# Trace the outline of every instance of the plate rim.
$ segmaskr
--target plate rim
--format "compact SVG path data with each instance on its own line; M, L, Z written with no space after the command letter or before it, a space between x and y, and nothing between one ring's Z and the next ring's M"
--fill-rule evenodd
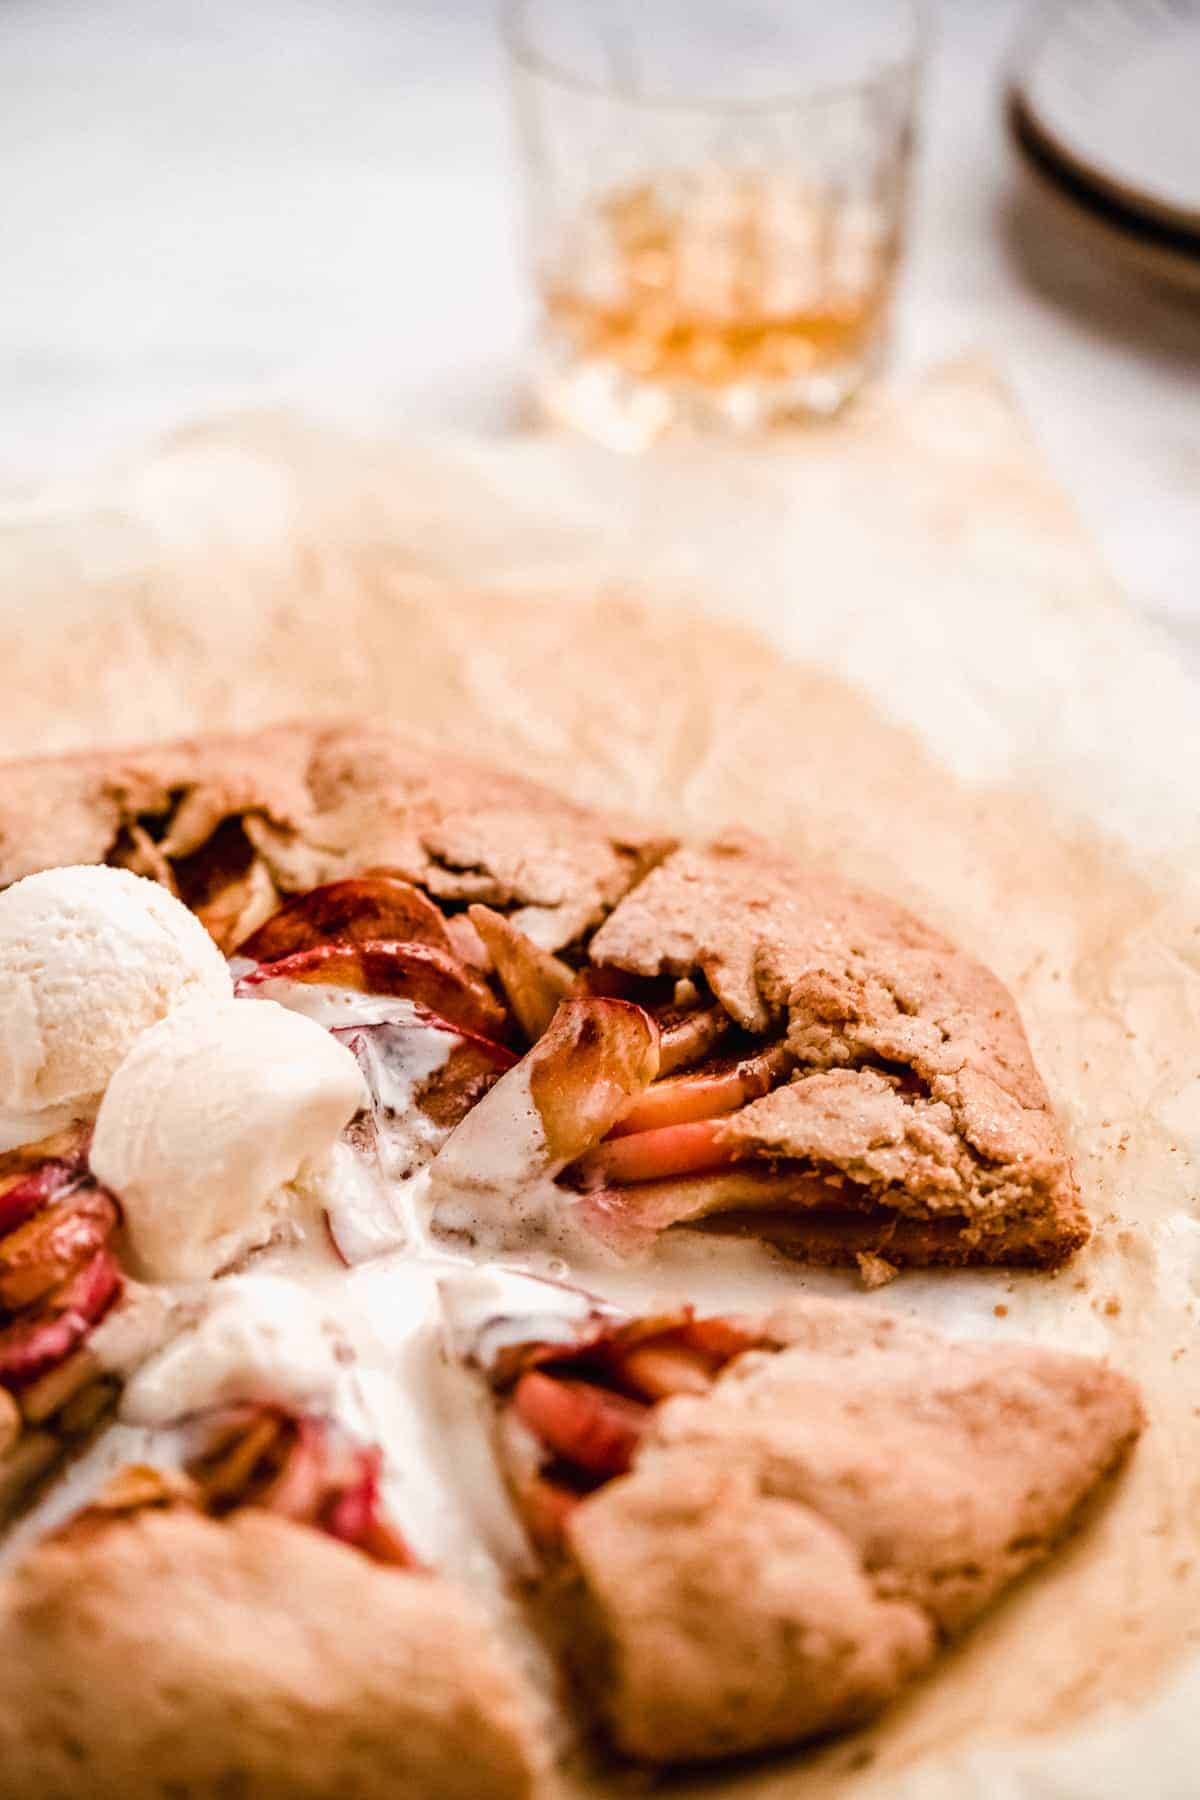
M1141 217L1135 211L1096 192L1072 170L1061 166L1056 158L1027 127L1019 97L1010 90L1005 107L1010 138L1023 168L1034 180L1038 188L1074 226L1098 240L1131 271L1175 289L1200 295L1200 233L1184 232Z
M1009 85L1009 97L1021 107L1026 130L1037 138L1044 154L1053 157L1064 177L1068 171L1092 191L1137 218L1139 226L1151 223L1194 234L1200 245L1200 202L1193 206L1179 206L1113 171L1112 167L1093 162L1071 145L1037 107L1030 88L1036 63L1068 15L1078 7L1078 0L1060 0L1035 15L1031 28L1026 32Z

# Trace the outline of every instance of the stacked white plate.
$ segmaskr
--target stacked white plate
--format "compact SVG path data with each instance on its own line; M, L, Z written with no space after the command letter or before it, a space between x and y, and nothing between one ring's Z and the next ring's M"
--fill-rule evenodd
M1022 157L1044 191L1068 214L1075 225L1139 268L1200 290L1200 0L1056 0L1037 16L1018 54L1008 97L1009 126Z

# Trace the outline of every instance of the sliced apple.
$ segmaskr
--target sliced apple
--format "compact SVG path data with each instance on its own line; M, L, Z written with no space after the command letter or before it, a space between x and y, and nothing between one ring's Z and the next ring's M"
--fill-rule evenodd
M405 1541L383 1515L380 1494L381 1451L375 1446L358 1446L339 1441L339 1434L323 1420L276 1407L248 1406L229 1409L201 1422L199 1446L188 1462L187 1473L201 1505L219 1517L244 1505L259 1506L295 1523L315 1526L388 1566L419 1567Z
M529 1091L541 1120L551 1158L560 1165L577 1157L601 1140L646 1090L659 1068L659 1033L652 1017L636 1004L611 998L565 1000L557 1010L549 1027L520 1066L528 1071Z
M733 1111L772 1090L793 1067L795 1058L782 1041L744 1058L723 1058L685 1074L657 1080L613 1130L613 1137L714 1118Z
M88 1514L109 1516L133 1513L149 1508L169 1507L180 1503L196 1504L197 1496L194 1484L177 1470L163 1470L147 1464L128 1464L117 1471L90 1501L86 1514L77 1516L82 1519Z
M325 1216L335 1253L350 1267L395 1249L407 1241L411 1229L402 1184L431 1161L450 1134L516 1060L511 1052L489 1040L462 1031L420 1009L408 1007L404 1018L333 1030L358 1059L371 1096L370 1110L355 1122L338 1152L345 1174L336 1184Z
M277 1435L273 1453L279 1460L278 1472L272 1477L268 1475L253 1486L245 1498L299 1524L317 1521L324 1503L327 1483L326 1464L326 1434L320 1422L302 1415L277 1419Z
M0 1388L0 1462L12 1450L21 1434L23 1426L22 1412L13 1398L4 1390Z
M325 944L261 965L241 977L236 990L240 997L286 998L286 983L316 984L412 1001L463 1030L493 1037L504 1032L505 1012L481 978L445 950L432 945L386 940L372 940L348 944Z
M361 1534L352 1541L355 1547L380 1565L419 1571L423 1566L401 1533L381 1511L377 1511Z
M420 1007L407 1018L333 1029L335 1033L358 1057L375 1102L385 1110L400 1113L415 1104L431 1122L448 1132L472 1109L489 1089L517 1060L512 1051L488 1038L460 1028Z
M701 1393L707 1390L722 1367L734 1357L761 1343L761 1333L733 1318L712 1317L696 1318L689 1313L683 1322L639 1336L636 1325L619 1334L614 1343L614 1354L622 1385L629 1387L653 1403L680 1393Z
M708 1315L699 1317L692 1316L677 1335L690 1351L703 1357L715 1368L719 1368L736 1356L763 1344L762 1330L755 1321L743 1319L735 1315Z
M559 1003L565 998L575 982L574 972L565 962L538 946L502 915L484 905L470 905L467 915L482 941L514 1015L527 1042L536 1042L547 1028Z
M191 902L192 908L218 946L227 955L237 953L237 946L274 913L279 904L279 895L266 864L254 855L243 872L231 875L216 885L204 900Z
M513 1491L528 1533L540 1550L549 1552L561 1544L569 1516L585 1496L563 1483L535 1475L514 1486Z
M657 1067L657 1028L642 1008L615 999L573 998L562 1002L543 1037L495 1085L454 1130L429 1165L429 1216L437 1233L474 1242L490 1239L494 1247L528 1241L531 1233L560 1231L569 1218L566 1198L549 1185L565 1164L599 1142L651 1081Z
M696 1318L689 1306L672 1312L623 1322L591 1321L573 1344L534 1341L512 1347L491 1370L492 1384L508 1397L497 1420L497 1446L507 1480L530 1535L544 1551L558 1548L569 1513L591 1490L631 1469L655 1405L674 1396L706 1393L723 1367L734 1357L763 1343L759 1329L736 1318Z
M101 1365L86 1342L69 1356L20 1391L20 1409L25 1419L32 1423L41 1423L55 1415L101 1375Z
M664 1075L693 1066L707 1056L732 1029L732 1021L720 1006L715 1004L705 1007L686 1008L668 1007L658 1014L662 1043L660 1072Z
M592 1383L533 1370L521 1377L514 1390L513 1404L520 1419L551 1453L590 1475L606 1478L625 1472L630 1466L650 1410L645 1404Z
M117 1202L101 1187L85 1187L66 1198L37 1212L21 1226L0 1239L0 1310L16 1311L33 1304L62 1283L103 1246L120 1220Z
M501 1045L471 1034L460 1034L444 1065L431 1073L419 1091L417 1102L421 1109L435 1125L448 1131L456 1127L507 1070L514 1066L516 1057Z
M664 1127L627 1136L613 1137L579 1159L568 1171L569 1180L585 1188L603 1187L648 1182L726 1167L738 1159L739 1145L729 1140L725 1120L720 1118Z
M90 1129L78 1126L0 1157L0 1235L13 1231L56 1198L63 1196L86 1177Z
M121 1383L116 1377L106 1377L84 1384L53 1416L53 1428L62 1435L69 1437L89 1434L102 1418L114 1409L120 1397Z
M695 1387L694 1371L705 1372L705 1385L726 1362L763 1341L758 1325L735 1316L696 1316L691 1306L681 1306L668 1312L622 1321L594 1315L583 1320L574 1340L537 1340L503 1345L489 1371L493 1386L503 1391L515 1385L525 1373L541 1369L560 1377L575 1370L651 1399ZM661 1372L652 1382L633 1372L643 1370L648 1377L658 1358L662 1358Z
M320 1517L321 1526L333 1536L352 1544L358 1543L369 1532L377 1510L381 1457L377 1447L356 1452L352 1465L333 1494L326 1499Z
M324 944L358 944L385 940L427 945L451 953L451 944L443 917L436 905L413 884L392 875L378 874L335 881L313 889L288 901L239 946L238 954L266 964Z
M754 1210L827 1208L836 1202L836 1191L823 1179L802 1168L742 1164L730 1169L603 1188L580 1195L575 1204L579 1218L600 1238L620 1253L633 1254L645 1249L663 1231L674 1225L700 1222L720 1214Z
M209 1510L219 1513L254 1499L276 1483L298 1435L294 1422L278 1408L255 1405L228 1408L200 1419L196 1434L199 1440L186 1463L187 1474L197 1485Z
M572 997L583 998L592 997L621 999L641 1005L655 1016L675 1004L678 985L672 977L664 976L646 977L636 976L612 965L587 964L576 973Z
M491 960L480 936L465 913L449 914L445 920L446 930L452 952L467 966L486 975L492 972Z
M319 1517L320 1527L330 1535L362 1551L376 1561L389 1566L413 1569L420 1566L406 1542L384 1514L380 1490L382 1455L377 1445L355 1448L346 1460L346 1466L338 1471L335 1490L325 1503Z
M712 1369L706 1359L698 1353L681 1345L651 1341L628 1352L621 1360L623 1379L650 1403L678 1394L704 1394L712 1385Z
M123 1276L107 1249L100 1249L83 1267L33 1311L19 1317L0 1332L0 1387L19 1390L64 1360L76 1350L119 1295Z
M26 1430L0 1463L0 1522L5 1521L27 1500L31 1489L46 1476L63 1455L63 1444L52 1432L41 1430Z

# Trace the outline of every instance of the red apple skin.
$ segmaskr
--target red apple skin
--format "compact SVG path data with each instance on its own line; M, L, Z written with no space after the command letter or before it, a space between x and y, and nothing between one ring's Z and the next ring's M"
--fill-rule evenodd
M324 944L260 966L240 978L236 990L240 996L253 996L255 989L275 980L331 985L362 992L407 999L465 1031L488 1037L504 1034L506 1020L504 1010L480 977L467 969L448 952L431 945L372 939L358 944Z
M320 1421L302 1416L295 1420L295 1436L282 1467L272 1484L254 1500L280 1515L304 1524L316 1519L324 1497L326 1450L324 1427ZM285 1418L282 1423L285 1430L288 1422Z
M0 1157L0 1235L16 1229L52 1200L66 1193L86 1177L90 1128L74 1128Z
M200 1442L188 1465L188 1474L195 1483L200 1504L220 1517L245 1505L259 1506L298 1525L318 1529L389 1567L421 1568L401 1535L383 1515L379 1487L383 1456L378 1446L347 1445L325 1419L275 1406L254 1404L223 1409L202 1422ZM237 1469L242 1451L240 1486L228 1486L230 1458ZM278 1461L277 1470L262 1485L261 1461ZM247 1440L257 1440L254 1457L247 1464L243 1452Z
M16 1391L66 1359L85 1339L117 1299L123 1286L122 1272L107 1249L100 1249L69 1281L42 1302L35 1312L20 1316L0 1332L0 1386Z
M378 1457L372 1458L364 1451L357 1479L351 1485L341 1488L326 1505L321 1515L322 1528L331 1535L351 1544L359 1543L371 1527L377 1505Z
M333 943L344 945L385 940L424 944L453 953L445 922L434 902L412 884L392 875L378 874L330 882L291 899L240 945L237 953L261 963L273 962L319 945Z
M389 1522L383 1512L379 1488L383 1456L376 1445L354 1451L350 1477L327 1503L320 1517L321 1527L330 1535L361 1551L381 1564L413 1570L420 1566L403 1537Z
M521 1377L514 1391L513 1403L521 1420L552 1453L591 1475L606 1478L623 1473L630 1467L649 1412L641 1402L590 1383L533 1370Z

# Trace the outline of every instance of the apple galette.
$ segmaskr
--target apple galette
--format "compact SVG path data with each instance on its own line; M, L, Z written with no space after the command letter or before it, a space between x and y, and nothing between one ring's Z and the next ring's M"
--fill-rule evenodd
M8 765L0 782L0 1516L0 1639L17 1691L0 1720L0 1796L277 1795L533 1796L548 1778L547 1711L526 1677L552 1639L617 1754L664 1764L786 1745L868 1718L1067 1531L1141 1428L1135 1390L1101 1363L1003 1342L947 1344L856 1295L767 1305L810 1264L847 1265L874 1287L911 1265L1061 1265L1089 1235L1063 1137L1009 993L991 973L898 906L740 834L689 843L376 727L320 725ZM527 1297L465 1337L455 1293L503 1264ZM719 1298L734 1269L765 1296L754 1315ZM718 1303L691 1307L682 1254ZM602 1297L616 1283L646 1303L618 1310Z

